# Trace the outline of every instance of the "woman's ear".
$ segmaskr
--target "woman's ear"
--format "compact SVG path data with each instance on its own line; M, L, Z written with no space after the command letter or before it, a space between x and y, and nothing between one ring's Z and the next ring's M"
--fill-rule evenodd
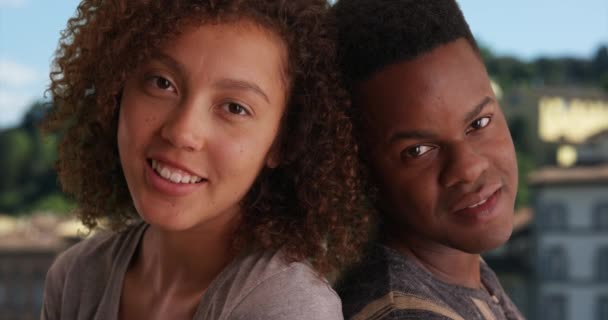
M266 160L266 166L271 169L273 169L279 166L280 162L280 153L278 143L275 141L271 147L267 155Z

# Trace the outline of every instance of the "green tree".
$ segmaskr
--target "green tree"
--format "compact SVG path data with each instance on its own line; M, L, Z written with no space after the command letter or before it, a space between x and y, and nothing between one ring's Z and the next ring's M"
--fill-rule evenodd
M591 63L593 72L599 86L608 92L608 46L604 45L598 49Z
M0 180L0 212L15 214L36 210L49 210L61 212L68 210L73 207L73 203L66 198L60 191L57 181L57 177L53 167L56 158L57 138L53 135L45 137L37 126L46 113L49 107L47 103L39 102L32 105L25 115L21 124L16 128L0 131L0 157L0 164L5 170L4 178Z
M28 166L27 165L31 158L33 150L32 142L27 131L18 127L17 129L8 130L0 133L0 150L4 150L0 155L0 165L4 170L3 177L0 181L0 190L7 190L23 182L23 180L27 175Z

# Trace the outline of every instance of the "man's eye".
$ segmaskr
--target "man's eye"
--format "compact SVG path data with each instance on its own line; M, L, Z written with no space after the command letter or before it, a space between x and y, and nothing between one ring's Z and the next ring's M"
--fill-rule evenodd
M416 158L421 156L434 149L435 147L427 145L416 145L406 149L402 152L402 158Z
M472 128L475 130L477 130L485 127L490 123L491 119L490 117L482 117L478 119L477 119L471 124L471 128Z

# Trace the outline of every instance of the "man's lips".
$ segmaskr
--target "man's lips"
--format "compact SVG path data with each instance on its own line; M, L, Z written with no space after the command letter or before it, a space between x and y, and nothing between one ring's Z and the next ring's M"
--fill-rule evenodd
M499 190L503 187L499 185L490 185L482 188L480 191L472 193L468 193L462 196L450 207L449 212L455 212L467 209L473 208L484 205L490 197L494 195Z

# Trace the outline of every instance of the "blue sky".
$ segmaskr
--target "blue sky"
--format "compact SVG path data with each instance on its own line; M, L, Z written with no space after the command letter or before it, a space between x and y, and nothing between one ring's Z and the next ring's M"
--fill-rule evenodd
M567 55L582 57L590 57L601 43L608 44L608 0L511 0L507 1L475 0L458 0L477 39L500 55L514 55L528 60L542 55L555 57ZM72 16L79 1L75 0L0 0L0 129L18 124L24 112L31 103L41 98L48 83L49 68L60 32L65 26L67 19Z

